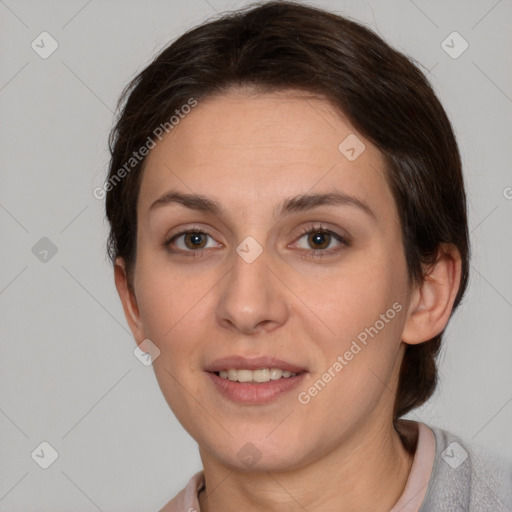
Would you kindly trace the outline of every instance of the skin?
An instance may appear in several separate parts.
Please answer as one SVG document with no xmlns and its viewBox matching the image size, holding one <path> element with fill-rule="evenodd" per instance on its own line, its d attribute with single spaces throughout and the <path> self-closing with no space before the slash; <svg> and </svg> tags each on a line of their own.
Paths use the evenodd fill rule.
<svg viewBox="0 0 512 512">
<path fill-rule="evenodd" d="M 127 320 L 137 343 L 149 338 L 161 351 L 153 366 L 162 393 L 181 424 L 198 443 L 205 473 L 206 491 L 199 496 L 202 512 L 302 509 L 318 511 L 389 511 L 402 493 L 413 461 L 392 425 L 392 412 L 400 365 L 406 344 L 426 341 L 445 329 L 460 281 L 460 258 L 453 246 L 440 246 L 439 258 L 421 285 L 408 281 L 398 213 L 385 176 L 384 160 L 378 150 L 339 115 L 327 101 L 292 91 L 260 94 L 243 88 L 203 100 L 147 156 L 137 208 L 137 256 L 132 294 L 128 288 L 123 259 L 116 260 L 115 280 Z M 267 404 L 243 405 L 228 401 L 215 390 L 203 368 L 216 359 L 234 354 L 277 357 L 308 369 L 303 386 Z M 297 393 L 308 389 L 347 350 L 360 332 L 373 325 L 396 302 L 403 308 L 307 405 L 299 403 Z M 327 205 L 278 217 L 279 205 L 289 196 L 337 191 L 358 198 L 372 209 L 374 216 L 353 205 Z M 170 190 L 201 194 L 219 202 L 225 211 L 224 217 L 193 210 L 176 203 L 149 211 L 151 203 Z M 195 241 L 197 257 L 170 252 L 165 243 L 174 233 L 197 227 L 209 235 Z M 337 147 L 350 134 L 355 134 L 367 147 L 355 161 L 349 161 Z M 264 250 L 251 264 L 236 253 L 236 248 L 248 235 L 254 238 Z M 332 237 L 316 243 L 301 232 L 319 225 L 349 239 L 348 246 Z M 236 454 L 249 441 L 262 454 L 256 465 L 249 469 Z M 194 240 L 184 235 L 175 240 L 172 249 L 193 252 Z M 311 255 L 323 249 L 339 251 L 322 258 Z"/>
</svg>

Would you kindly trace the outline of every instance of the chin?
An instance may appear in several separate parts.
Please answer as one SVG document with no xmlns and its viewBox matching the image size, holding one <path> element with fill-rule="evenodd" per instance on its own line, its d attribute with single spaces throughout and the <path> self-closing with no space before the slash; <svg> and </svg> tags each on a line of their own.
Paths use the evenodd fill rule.
<svg viewBox="0 0 512 512">
<path fill-rule="evenodd" d="M 306 461 L 307 454 L 302 452 L 305 448 L 304 443 L 291 443 L 284 438 L 278 436 L 270 442 L 265 436 L 273 429 L 267 429 L 265 434 L 232 438 L 221 448 L 218 443 L 212 443 L 214 448 L 206 450 L 226 466 L 236 471 L 257 473 L 262 472 L 284 472 L 299 466 Z"/>
</svg>

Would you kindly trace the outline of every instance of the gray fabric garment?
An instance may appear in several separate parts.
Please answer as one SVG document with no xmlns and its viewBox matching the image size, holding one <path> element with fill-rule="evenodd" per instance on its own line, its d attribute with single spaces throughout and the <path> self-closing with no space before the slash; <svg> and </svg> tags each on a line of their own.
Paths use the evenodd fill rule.
<svg viewBox="0 0 512 512">
<path fill-rule="evenodd" d="M 512 464 L 493 456 L 481 448 L 466 442 L 447 431 L 434 427 L 430 427 L 435 434 L 436 442 L 436 454 L 432 471 L 426 494 L 419 512 L 437 512 L 441 511 L 460 512 L 512 512 Z"/>
</svg>

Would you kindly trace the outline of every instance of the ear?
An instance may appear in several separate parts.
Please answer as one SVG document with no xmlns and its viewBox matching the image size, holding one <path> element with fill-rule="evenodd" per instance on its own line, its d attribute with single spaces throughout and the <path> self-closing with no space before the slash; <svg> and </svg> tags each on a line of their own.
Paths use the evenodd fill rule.
<svg viewBox="0 0 512 512">
<path fill-rule="evenodd" d="M 458 249 L 451 244 L 441 244 L 439 248 L 436 262 L 426 269 L 423 282 L 414 289 L 411 295 L 407 317 L 402 336 L 402 341 L 409 344 L 418 344 L 431 339 L 441 333 L 447 325 L 460 284 L 461 276 L 461 258 Z"/>
<path fill-rule="evenodd" d="M 135 295 L 129 285 L 125 268 L 125 263 L 123 259 L 119 257 L 115 260 L 114 271 L 115 283 L 123 308 L 128 324 L 138 346 L 145 338 L 143 327 L 140 317 L 140 314 Z"/>
</svg>

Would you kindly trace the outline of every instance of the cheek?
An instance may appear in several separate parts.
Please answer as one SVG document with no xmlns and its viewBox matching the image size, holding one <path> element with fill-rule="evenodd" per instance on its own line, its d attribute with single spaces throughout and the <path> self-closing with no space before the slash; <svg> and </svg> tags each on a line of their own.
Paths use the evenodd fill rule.
<svg viewBox="0 0 512 512">
<path fill-rule="evenodd" d="M 208 292 L 212 290 L 216 280 L 181 273 L 175 269 L 171 272 L 165 265 L 140 259 L 139 278 L 140 286 L 137 292 L 138 303 L 145 334 L 159 349 L 160 353 L 153 365 L 156 376 L 163 393 L 172 409 L 183 407 L 187 400 L 182 391 L 183 387 L 193 394 L 196 391 L 198 380 L 203 378 L 197 365 L 200 359 L 205 340 L 204 331 L 205 319 L 213 317 Z"/>
<path fill-rule="evenodd" d="M 348 316 L 340 319 L 337 325 L 341 333 L 335 343 L 322 345 L 322 363 L 301 390 L 302 394 L 299 400 L 311 418 L 328 418 L 325 423 L 340 425 L 354 425 L 362 418 L 368 417 L 376 410 L 380 401 L 386 402 L 393 399 L 393 379 L 398 363 L 397 357 L 400 346 L 400 330 L 403 325 L 404 311 L 399 303 L 396 302 L 381 310 L 377 308 L 378 315 L 367 312 L 360 313 L 356 318 Z"/>
<path fill-rule="evenodd" d="M 398 309 L 405 309 L 404 301 L 405 281 L 405 269 L 400 261 L 393 260 L 389 261 L 383 256 L 372 258 L 361 256 L 355 263 L 342 268 L 337 272 L 333 272 L 325 281 L 326 285 L 316 288 L 312 291 L 302 290 L 310 306 L 330 329 L 332 336 L 329 337 L 334 345 L 345 344 L 358 336 L 377 322 L 380 330 L 395 334 L 391 337 L 396 337 L 396 330 L 391 328 L 393 323 L 396 328 L 395 317 Z M 387 320 L 386 329 L 382 329 L 382 322 Z M 393 309 L 394 303 L 398 303 L 402 307 L 397 306 Z M 386 317 L 381 321 L 381 315 Z"/>
<path fill-rule="evenodd" d="M 144 325 L 146 334 L 149 338 L 153 337 L 155 342 L 164 345 L 177 338 L 177 333 L 188 327 L 185 338 L 193 338 L 193 333 L 190 329 L 190 324 L 194 322 L 194 318 L 203 308 L 202 299 L 214 283 L 209 284 L 209 279 L 186 274 L 177 268 L 171 270 L 168 266 L 153 262 L 142 262 L 138 270 L 140 286 L 137 292 L 137 300 L 141 316 L 141 320 Z"/>
<path fill-rule="evenodd" d="M 189 397 L 196 396 L 199 390 L 198 383 L 202 377 L 197 366 L 201 345 L 201 335 L 193 329 L 201 324 L 197 321 L 199 315 L 204 314 L 204 304 L 200 300 L 204 293 L 199 285 L 194 286 L 194 280 L 184 283 L 182 279 L 167 275 L 156 267 L 148 267 L 145 271 L 140 272 L 140 281 L 142 284 L 138 292 L 139 309 L 146 336 L 158 347 L 160 353 L 153 363 L 153 369 L 163 395 L 172 411 L 187 430 L 197 428 L 190 419 L 198 416 L 200 411 L 195 408 L 195 402 Z"/>
<path fill-rule="evenodd" d="M 311 303 L 322 304 L 318 314 L 334 333 L 321 339 L 322 364 L 316 368 L 315 379 L 321 378 L 317 387 L 322 389 L 327 380 L 329 391 L 323 392 L 318 404 L 338 403 L 340 407 L 335 408 L 340 415 L 345 407 L 360 409 L 373 405 L 389 383 L 396 363 L 405 317 L 406 267 L 401 255 L 375 251 L 373 257 L 361 257 L 352 265 L 329 281 L 328 291 L 322 298 L 318 295 L 310 295 Z"/>
</svg>

